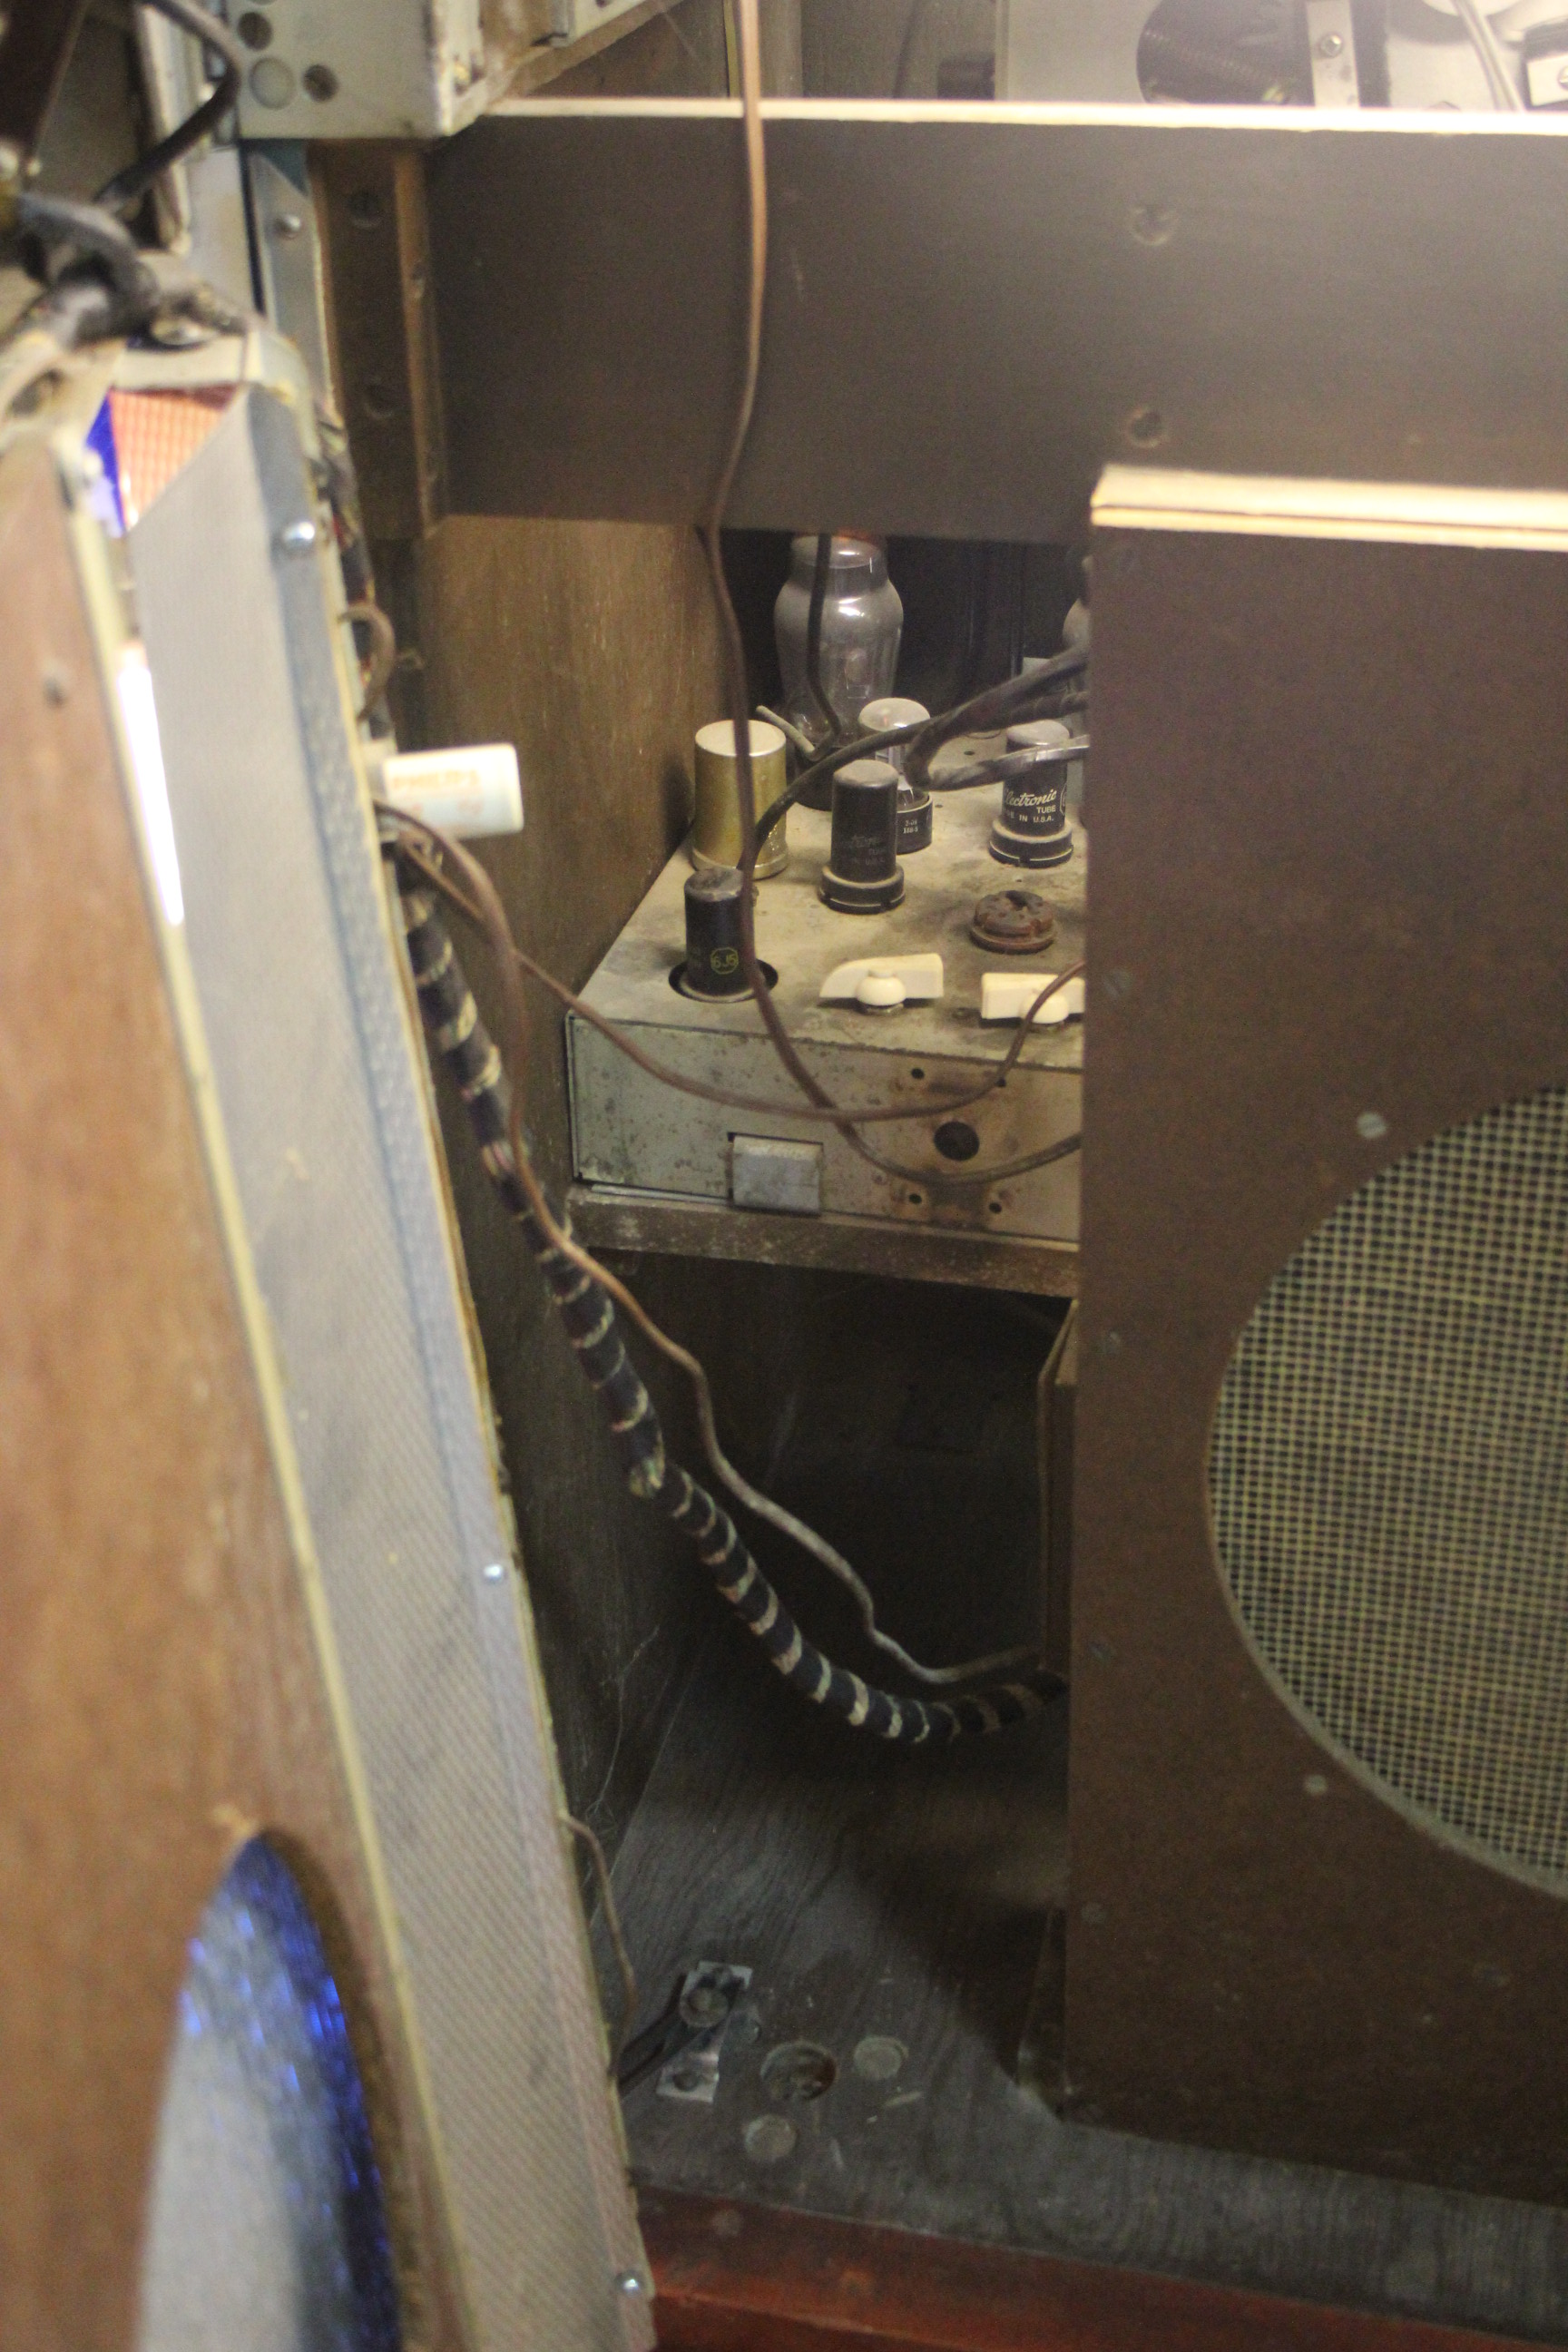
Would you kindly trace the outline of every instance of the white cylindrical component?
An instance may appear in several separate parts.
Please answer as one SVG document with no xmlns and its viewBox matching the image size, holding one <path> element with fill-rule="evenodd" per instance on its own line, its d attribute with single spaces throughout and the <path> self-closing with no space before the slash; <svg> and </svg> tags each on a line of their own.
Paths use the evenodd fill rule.
<svg viewBox="0 0 1568 2352">
<path fill-rule="evenodd" d="M 523 808 L 517 753 L 510 742 L 446 748 L 424 752 L 391 754 L 379 766 L 379 793 L 393 806 L 458 839 L 521 833 L 523 827 Z"/>
</svg>

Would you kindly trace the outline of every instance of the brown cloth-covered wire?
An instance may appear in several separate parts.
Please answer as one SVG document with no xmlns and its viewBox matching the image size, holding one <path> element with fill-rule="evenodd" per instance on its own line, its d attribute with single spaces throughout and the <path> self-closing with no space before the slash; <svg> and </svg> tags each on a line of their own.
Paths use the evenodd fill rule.
<svg viewBox="0 0 1568 2352">
<path fill-rule="evenodd" d="M 657 1507 L 690 1539 L 717 1588 L 761 1644 L 771 1664 L 800 1696 L 851 1726 L 899 1745 L 943 1745 L 969 1733 L 991 1733 L 1040 1713 L 1066 1687 L 1059 1677 L 1040 1667 L 948 1702 L 894 1696 L 836 1665 L 806 1640 L 724 1510 L 685 1470 L 668 1461 L 656 1409 L 625 1351 L 613 1300 L 596 1280 L 552 1243 L 534 1217 L 514 1160 L 508 1082 L 499 1051 L 484 1028 L 454 946 L 429 897 L 405 887 L 401 899 L 410 958 L 426 1029 L 457 1085 L 493 1185 L 530 1244 L 574 1350 L 606 1413 L 610 1434 L 630 1491 Z"/>
</svg>

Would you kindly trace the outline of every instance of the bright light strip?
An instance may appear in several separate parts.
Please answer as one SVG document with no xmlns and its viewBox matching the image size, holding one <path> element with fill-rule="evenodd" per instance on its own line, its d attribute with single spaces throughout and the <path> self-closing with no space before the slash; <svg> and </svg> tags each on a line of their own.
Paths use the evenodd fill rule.
<svg viewBox="0 0 1568 2352">
<path fill-rule="evenodd" d="M 121 715 L 130 747 L 133 774 L 151 863 L 165 918 L 173 927 L 184 923 L 183 891 L 152 678 L 144 649 L 139 642 L 125 647 L 118 666 L 117 685 Z"/>
</svg>

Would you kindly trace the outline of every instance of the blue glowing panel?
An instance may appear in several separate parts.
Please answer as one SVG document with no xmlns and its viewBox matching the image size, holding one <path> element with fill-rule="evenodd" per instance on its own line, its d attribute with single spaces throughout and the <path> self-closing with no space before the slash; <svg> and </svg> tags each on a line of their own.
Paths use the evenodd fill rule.
<svg viewBox="0 0 1568 2352">
<path fill-rule="evenodd" d="M 291 1871 L 269 1844 L 256 1839 L 240 1853 L 209 1906 L 191 1949 L 162 2109 L 142 2272 L 139 2352 L 397 2352 L 401 2338 L 384 2210 L 360 2081 L 338 1996 L 319 1937 Z"/>
</svg>

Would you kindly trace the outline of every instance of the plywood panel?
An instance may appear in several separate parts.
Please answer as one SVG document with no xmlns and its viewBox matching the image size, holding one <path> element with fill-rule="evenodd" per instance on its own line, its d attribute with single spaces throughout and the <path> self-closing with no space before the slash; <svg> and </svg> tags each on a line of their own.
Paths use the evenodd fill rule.
<svg viewBox="0 0 1568 2352">
<path fill-rule="evenodd" d="M 689 820 L 693 730 L 721 711 L 710 597 L 695 536 L 666 528 L 450 520 L 418 551 L 419 629 L 430 740 L 510 740 L 521 754 L 526 815 L 524 834 L 484 851 L 521 941 L 569 985 L 584 982 L 663 864 Z M 470 1275 L 501 1425 L 569 1798 L 612 1841 L 641 1787 L 673 1696 L 690 1664 L 692 1636 L 713 1605 L 685 1546 L 621 1490 L 594 1402 L 517 1235 L 490 1195 L 465 1127 L 447 1106 L 447 1141 Z M 527 1111 L 541 1165 L 559 1194 L 570 1167 L 562 1024 L 550 1000 L 535 992 Z M 748 1268 L 698 1283 L 679 1265 L 638 1272 L 640 1291 L 693 1344 L 707 1345 L 752 1278 Z M 651 1381 L 688 1459 L 694 1457 L 684 1397 L 658 1376 Z M 495 1007 L 481 950 L 464 949 L 482 1002 Z"/>
<path fill-rule="evenodd" d="M 234 1850 L 258 1830 L 278 1833 L 313 1897 L 365 2071 L 413 2323 L 433 2345 L 457 2341 L 430 2223 L 430 2173 L 407 2131 L 412 2102 L 354 1818 L 180 1057 L 47 452 L 39 446 L 7 461 L 0 487 L 0 2341 L 36 2352 L 110 2352 L 132 2336 L 141 2226 L 156 2116 L 189 1936 Z"/>
<path fill-rule="evenodd" d="M 1568 2063 L 1559 2025 L 1568 1927 L 1562 1894 L 1491 1868 L 1394 1805 L 1289 1706 L 1244 1640 L 1216 1560 L 1205 1468 L 1215 1402 L 1237 1337 L 1275 1274 L 1341 1201 L 1436 1134 L 1568 1077 L 1563 1013 L 1568 687 L 1554 652 L 1568 624 L 1568 563 L 1561 553 L 1109 525 L 1096 538 L 1096 871 L 1084 1154 L 1083 1355 L 1074 1525 L 1073 1912 L 1068 1941 L 1067 2069 L 1088 2114 L 1122 2128 L 1568 2202 L 1563 2114 Z M 1466 669 L 1475 644 L 1488 645 L 1489 729 L 1477 731 Z M 1493 1636 L 1481 1610 L 1472 1639 L 1479 1662 Z M 1493 1573 L 1518 1574 L 1519 1549 L 1500 1550 Z"/>
</svg>

